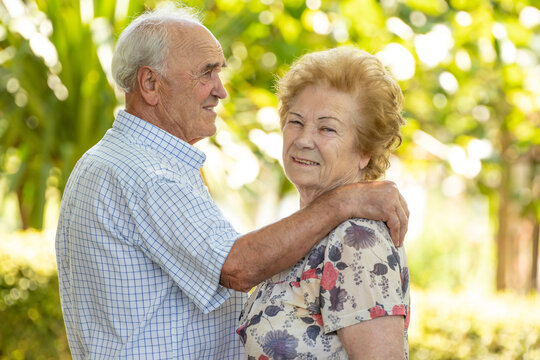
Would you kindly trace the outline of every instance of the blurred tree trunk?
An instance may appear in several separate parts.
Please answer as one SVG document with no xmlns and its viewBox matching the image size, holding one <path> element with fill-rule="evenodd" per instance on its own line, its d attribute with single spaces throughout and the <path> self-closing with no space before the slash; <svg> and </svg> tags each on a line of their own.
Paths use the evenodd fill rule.
<svg viewBox="0 0 540 360">
<path fill-rule="evenodd" d="M 532 279 L 531 281 L 534 288 L 536 285 L 536 290 L 540 290 L 540 285 L 538 277 L 539 276 L 538 261 L 540 255 L 539 251 L 540 239 L 540 227 L 537 220 L 536 224 L 535 229 L 533 236 L 533 249 L 532 256 L 533 260 L 532 273 Z"/>
<path fill-rule="evenodd" d="M 536 172 L 537 166 L 532 150 L 525 156 L 519 156 L 512 142 L 512 135 L 508 132 L 502 129 L 500 139 L 503 152 L 503 160 L 501 164 L 501 180 L 499 191 L 498 231 L 496 236 L 497 246 L 497 271 L 496 284 L 497 290 L 504 290 L 509 289 L 524 293 L 538 288 L 537 274 L 538 270 L 538 259 L 539 225 L 534 211 L 527 211 L 528 204 L 533 204 L 536 190 L 533 185 L 537 176 Z M 523 196 L 528 197 L 528 201 L 524 201 Z"/>
</svg>

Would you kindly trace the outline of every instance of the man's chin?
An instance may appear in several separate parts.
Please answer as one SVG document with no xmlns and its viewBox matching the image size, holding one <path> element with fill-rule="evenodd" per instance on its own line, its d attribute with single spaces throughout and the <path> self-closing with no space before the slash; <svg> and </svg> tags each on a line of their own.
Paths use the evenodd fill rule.
<svg viewBox="0 0 540 360">
<path fill-rule="evenodd" d="M 201 140 L 214 136 L 216 133 L 216 128 L 215 125 L 212 129 L 208 129 L 208 131 L 205 131 L 201 136 L 189 141 L 188 143 L 192 145 Z"/>
</svg>

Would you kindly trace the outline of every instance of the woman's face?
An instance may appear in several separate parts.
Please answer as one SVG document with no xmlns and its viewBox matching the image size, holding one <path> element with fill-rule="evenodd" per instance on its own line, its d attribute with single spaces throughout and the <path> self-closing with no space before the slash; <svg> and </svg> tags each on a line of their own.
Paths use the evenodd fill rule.
<svg viewBox="0 0 540 360">
<path fill-rule="evenodd" d="M 355 129 L 353 118 L 359 116 L 354 95 L 339 91 L 326 85 L 311 85 L 302 90 L 291 104 L 284 123 L 283 132 L 283 161 L 286 175 L 302 194 L 313 192 L 315 196 L 341 185 L 361 180 L 360 171 L 369 163 L 369 157 L 363 156 L 359 153 L 355 137 Z"/>
</svg>

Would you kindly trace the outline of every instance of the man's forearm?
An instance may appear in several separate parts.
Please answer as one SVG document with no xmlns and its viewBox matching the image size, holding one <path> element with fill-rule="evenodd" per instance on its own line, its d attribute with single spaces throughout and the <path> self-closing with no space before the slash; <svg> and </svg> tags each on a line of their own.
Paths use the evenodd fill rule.
<svg viewBox="0 0 540 360">
<path fill-rule="evenodd" d="M 277 222 L 242 236 L 235 242 L 224 265 L 222 270 L 220 283 L 226 287 L 241 291 L 247 291 L 262 281 L 290 267 L 309 252 L 311 248 L 340 223 L 348 218 L 345 208 L 336 200 L 335 196 L 323 195 L 305 208 L 300 210 L 292 215 Z"/>
</svg>

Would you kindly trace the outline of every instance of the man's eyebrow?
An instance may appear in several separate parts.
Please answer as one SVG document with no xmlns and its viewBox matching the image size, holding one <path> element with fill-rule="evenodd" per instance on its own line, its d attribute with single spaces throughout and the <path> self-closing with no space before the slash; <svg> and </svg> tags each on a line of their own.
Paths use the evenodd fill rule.
<svg viewBox="0 0 540 360">
<path fill-rule="evenodd" d="M 223 62 L 219 63 L 221 62 L 210 63 L 206 64 L 203 69 L 203 72 L 214 69 L 218 67 L 222 67 L 223 68 L 227 67 L 227 64 L 224 60 Z"/>
</svg>

